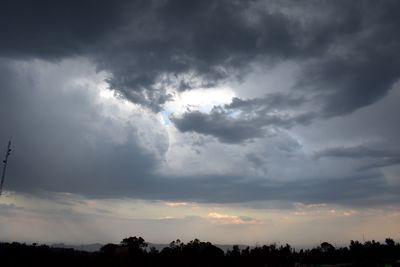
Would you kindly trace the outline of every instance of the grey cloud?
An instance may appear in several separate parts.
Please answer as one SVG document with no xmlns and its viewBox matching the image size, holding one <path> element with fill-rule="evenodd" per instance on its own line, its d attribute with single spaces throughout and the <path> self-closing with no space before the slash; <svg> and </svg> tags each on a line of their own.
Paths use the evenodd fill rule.
<svg viewBox="0 0 400 267">
<path fill-rule="evenodd" d="M 2 3 L 0 18 L 3 40 L 0 46 L 0 56 L 15 58 L 24 58 L 28 57 L 54 59 L 77 55 L 89 57 L 96 63 L 99 70 L 108 70 L 112 75 L 108 81 L 111 88 L 130 100 L 147 106 L 158 112 L 165 102 L 171 99 L 165 88 L 170 84 L 179 90 L 187 90 L 193 87 L 211 87 L 229 78 L 242 79 L 251 69 L 251 64 L 256 62 L 268 65 L 288 59 L 298 62 L 304 67 L 302 77 L 294 90 L 308 93 L 318 99 L 322 106 L 321 113 L 325 116 L 334 116 L 346 114 L 373 103 L 384 96 L 399 76 L 399 61 L 396 55 L 400 40 L 397 33 L 400 21 L 398 17 L 400 5 L 397 1 L 321 1 L 315 2 L 299 1 L 288 6 L 285 2 L 267 1 L 184 1 L 180 0 L 158 1 L 79 1 L 41 1 L 7 1 Z"/>
<path fill-rule="evenodd" d="M 322 112 L 324 116 L 336 116 L 350 113 L 360 108 L 374 103 L 384 97 L 398 79 L 400 75 L 398 71 L 400 64 L 398 57 L 394 56 L 400 45 L 400 38 L 394 32 L 400 25 L 400 20 L 397 15 L 400 9 L 399 3 L 395 1 L 383 1 L 379 2 L 367 1 L 354 1 L 348 5 L 341 5 L 351 11 L 337 14 L 339 19 L 345 21 L 351 17 L 356 30 L 350 34 L 336 36 L 329 45 L 327 50 L 318 58 L 306 65 L 303 71 L 303 77 L 299 85 L 307 87 L 320 97 L 323 105 Z"/>
<path fill-rule="evenodd" d="M 358 160 L 366 160 L 365 162 L 361 161 L 362 163 L 361 170 L 371 169 L 375 168 L 388 166 L 400 164 L 400 152 L 389 149 L 379 148 L 375 148 L 363 145 L 348 147 L 336 147 L 328 148 L 318 151 L 314 152 L 314 158 L 318 159 L 327 157 L 342 158 L 350 158 Z"/>
<path fill-rule="evenodd" d="M 20 192 L 34 192 L 38 194 L 42 191 L 67 192 L 75 193 L 95 198 L 131 197 L 151 200 L 192 201 L 219 203 L 233 203 L 268 200 L 275 201 L 290 201 L 308 203 L 342 203 L 348 205 L 374 204 L 377 197 L 380 203 L 398 203 L 398 195 L 393 187 L 389 187 L 381 173 L 368 171 L 340 178 L 336 177 L 311 177 L 307 179 L 281 181 L 267 178 L 226 175 L 196 175 L 185 177 L 166 176 L 154 172 L 159 163 L 159 159 L 139 145 L 141 138 L 136 134 L 140 121 L 136 120 L 134 125 L 108 120 L 98 111 L 102 108 L 92 103 L 93 95 L 82 88 L 70 88 L 65 92 L 55 87 L 55 81 L 63 82 L 59 79 L 48 80 L 44 88 L 38 86 L 39 82 L 36 77 L 31 77 L 29 70 L 22 70 L 9 63 L 2 63 L 1 68 L 0 84 L 3 88 L 0 92 L 0 118 L 3 123 L 0 133 L 1 140 L 6 140 L 9 134 L 13 134 L 14 148 L 5 185 L 6 190 L 16 190 Z M 131 133 L 123 144 L 112 142 L 105 130 L 110 127 L 116 132 L 123 126 Z"/>
<path fill-rule="evenodd" d="M 143 148 L 138 129 L 143 122 L 133 116 L 131 121 L 125 122 L 111 119 L 101 112 L 102 106 L 96 103 L 94 93 L 84 86 L 77 87 L 71 86 L 64 91 L 61 84 L 69 82 L 61 78 L 52 81 L 46 76 L 46 84 L 39 86 L 43 82 L 36 77 L 34 73 L 9 63 L 2 62 L 0 80 L 0 119 L 3 125 L 0 132 L 0 140 L 6 140 L 12 135 L 13 143 L 13 152 L 10 158 L 5 188 L 21 191 L 30 191 L 43 190 L 67 192 L 77 192 L 96 195 L 105 191 L 114 196 L 130 191 L 120 185 L 128 186 L 130 180 L 143 179 L 149 175 L 159 162 L 155 153 Z M 126 141 L 121 143 L 115 142 L 113 137 L 119 133 L 126 134 Z M 40 64 L 32 64 L 34 68 L 41 68 Z"/>
<path fill-rule="evenodd" d="M 267 160 L 261 156 L 257 154 L 253 153 L 248 153 L 250 154 L 247 154 L 246 158 L 257 167 L 265 165 L 267 162 Z"/>
<path fill-rule="evenodd" d="M 376 168 L 385 167 L 395 165 L 399 165 L 400 163 L 400 156 L 396 156 L 398 157 L 394 157 L 382 158 L 370 163 L 366 164 L 359 169 L 363 170 L 366 170 Z"/>
<path fill-rule="evenodd" d="M 335 203 L 344 205 L 363 206 L 368 206 L 381 205 L 385 203 L 396 203 L 400 200 L 398 196 L 399 188 L 395 188 L 389 185 L 383 175 L 378 172 L 364 172 L 359 174 L 355 174 L 350 176 L 331 179 L 314 179 L 301 183 L 297 183 L 298 189 L 291 193 L 293 198 L 298 199 L 304 198 L 305 203 Z M 309 190 L 316 190 L 313 192 L 307 190 Z"/>
<path fill-rule="evenodd" d="M 103 38 L 109 32 L 114 30 L 124 19 L 123 12 L 127 2 L 118 0 L 112 4 L 108 1 L 95 1 L 91 0 L 83 1 L 59 1 L 55 2 L 50 0 L 29 1 L 19 0 L 15 1 L 11 0 L 6 0 L 1 2 L 0 18 L 2 41 L 0 44 L 0 55 L 4 57 L 21 58 L 42 58 L 55 60 L 64 57 L 78 55 L 82 54 L 88 46 L 92 46 Z"/>
<path fill-rule="evenodd" d="M 157 111 L 171 98 L 164 89 L 165 85 L 171 85 L 180 90 L 187 90 L 193 87 L 210 87 L 232 77 L 242 79 L 251 69 L 250 64 L 256 62 L 268 65 L 284 60 L 289 59 L 299 62 L 303 69 L 298 85 L 293 90 L 300 90 L 313 97 L 322 105 L 320 113 L 326 116 L 335 116 L 350 113 L 362 107 L 374 103 L 385 95 L 399 76 L 399 62 L 395 55 L 400 42 L 396 32 L 400 22 L 396 16 L 400 5 L 393 1 L 383 1 L 378 4 L 371 1 L 336 1 L 332 3 L 322 1 L 314 4 L 313 12 L 326 14 L 326 16 L 312 16 L 308 19 L 302 14 L 295 16 L 285 13 L 283 6 L 273 9 L 259 1 L 246 2 L 242 1 L 193 1 L 189 4 L 184 1 L 167 1 L 163 4 L 156 5 L 143 10 L 143 14 L 130 23 L 126 31 L 136 33 L 132 35 L 115 33 L 113 37 L 114 42 L 105 41 L 105 45 L 111 47 L 93 55 L 95 61 L 99 63 L 99 68 L 111 71 L 110 85 L 132 101 L 145 104 Z M 310 5 L 300 1 L 292 8 L 305 9 Z"/>
<path fill-rule="evenodd" d="M 73 193 L 83 194 L 88 197 L 98 198 L 126 197 L 140 198 L 148 200 L 187 201 L 192 201 L 206 203 L 239 203 L 257 201 L 283 201 L 309 203 L 322 203 L 341 204 L 347 206 L 370 206 L 399 203 L 400 200 L 398 196 L 399 189 L 388 185 L 383 176 L 376 173 L 372 174 L 364 174 L 345 177 L 320 179 L 314 178 L 306 180 L 290 181 L 276 181 L 247 177 L 247 181 L 243 181 L 243 177 L 227 176 L 217 176 L 181 177 L 177 178 L 167 177 L 148 176 L 144 179 L 131 179 L 119 184 L 120 188 L 116 190 L 103 190 L 87 187 L 81 184 L 81 188 L 70 188 Z M 23 192 L 36 192 L 29 188 L 24 188 Z M 57 190 L 59 188 L 51 188 Z"/>
<path fill-rule="evenodd" d="M 169 97 L 163 89 L 163 85 L 172 85 L 179 90 L 187 90 L 193 87 L 210 87 L 231 77 L 242 77 L 249 69 L 249 64 L 266 51 L 270 51 L 273 58 L 286 53 L 294 43 L 291 39 L 289 23 L 287 18 L 278 13 L 269 13 L 261 14 L 260 22 L 252 24 L 246 12 L 252 7 L 252 3 L 243 1 L 193 1 L 189 2 L 179 1 L 168 1 L 145 10 L 143 15 L 135 19 L 128 27 L 128 31 L 136 34 L 130 35 L 117 34 L 112 37 L 120 41 L 112 43 L 110 49 L 94 55 L 95 61 L 100 62 L 99 68 L 112 71 L 113 76 L 109 81 L 112 88 L 116 89 L 129 99 L 136 102 L 148 104 L 155 103 L 151 107 L 157 111 Z"/>
<path fill-rule="evenodd" d="M 254 122 L 249 120 L 248 121 L 244 120 L 238 121 L 229 117 L 226 113 L 212 112 L 211 114 L 207 114 L 196 111 L 194 112 L 185 113 L 181 118 L 171 118 L 171 119 L 179 130 L 183 132 L 196 132 L 217 137 L 220 141 L 228 143 L 239 143 L 252 138 L 259 138 L 264 136 L 265 132 L 261 129 L 261 125 L 254 125 Z"/>
<path fill-rule="evenodd" d="M 398 152 L 373 148 L 362 145 L 357 146 L 349 147 L 334 147 L 321 150 L 314 153 L 315 157 L 318 159 L 324 157 L 338 157 L 359 158 L 366 158 L 364 157 L 377 158 L 400 157 L 400 153 Z"/>
<path fill-rule="evenodd" d="M 304 71 L 308 72 L 304 75 L 311 78 L 310 86 L 314 87 L 318 94 L 317 98 L 322 98 L 322 111 L 323 115 L 328 117 L 341 115 L 350 113 L 360 108 L 374 103 L 385 96 L 392 86 L 399 78 L 399 74 L 396 70 L 400 65 L 398 60 L 392 57 L 393 53 L 382 54 L 378 51 L 364 51 L 363 54 L 359 49 L 356 53 L 362 53 L 362 55 L 355 55 L 352 57 L 344 59 L 333 58 L 329 58 L 315 64 L 311 64 L 309 68 Z"/>
<path fill-rule="evenodd" d="M 312 177 L 306 180 L 284 181 L 274 181 L 265 179 L 253 178 L 243 182 L 243 177 L 226 176 L 198 177 L 194 179 L 168 179 L 164 182 L 160 180 L 163 187 L 149 188 L 143 192 L 137 192 L 141 197 L 150 198 L 158 197 L 159 198 L 172 200 L 183 199 L 201 202 L 218 203 L 236 203 L 254 201 L 286 201 L 308 203 L 329 203 L 346 205 L 351 206 L 368 206 L 381 205 L 391 203 L 398 203 L 400 200 L 398 195 L 399 189 L 388 185 L 384 177 L 377 172 L 363 172 L 365 173 L 342 177 L 330 177 L 320 178 Z M 159 190 L 163 188 L 163 191 L 153 191 L 154 189 Z M 169 191 L 174 190 L 174 195 Z"/>
<path fill-rule="evenodd" d="M 216 137 L 219 141 L 227 143 L 241 143 L 251 139 L 263 137 L 268 134 L 268 129 L 289 129 L 298 124 L 307 125 L 317 116 L 312 112 L 306 112 L 298 114 L 292 114 L 285 112 L 284 107 L 291 105 L 300 105 L 306 101 L 302 98 L 292 97 L 277 93 L 279 94 L 270 94 L 262 98 L 248 100 L 244 100 L 234 97 L 229 105 L 214 107 L 209 114 L 203 113 L 199 111 L 189 111 L 178 117 L 172 117 L 171 120 L 181 132 L 195 132 Z M 280 110 L 274 110 L 279 106 Z"/>
<path fill-rule="evenodd" d="M 274 93 L 268 93 L 264 97 L 249 99 L 241 99 L 237 97 L 233 98 L 230 104 L 225 105 L 224 108 L 231 110 L 238 110 L 248 112 L 265 112 L 277 109 L 281 110 L 284 109 L 291 109 L 295 107 L 299 107 L 308 101 L 305 96 L 295 96 L 294 94 Z"/>
</svg>

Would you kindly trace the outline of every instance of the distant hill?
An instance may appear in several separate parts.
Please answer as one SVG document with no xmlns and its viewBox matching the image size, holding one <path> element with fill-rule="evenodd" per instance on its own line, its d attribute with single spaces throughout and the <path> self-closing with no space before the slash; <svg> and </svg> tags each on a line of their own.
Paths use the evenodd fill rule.
<svg viewBox="0 0 400 267">
<path fill-rule="evenodd" d="M 92 252 L 99 251 L 100 249 L 104 244 L 96 243 L 90 244 L 76 245 L 72 245 L 61 243 L 54 243 L 56 244 L 51 244 L 50 247 L 57 248 L 71 248 L 79 251 L 83 251 Z"/>
<path fill-rule="evenodd" d="M 105 245 L 106 244 L 97 243 L 89 244 L 75 245 L 60 243 L 55 243 L 50 245 L 50 247 L 57 248 L 71 248 L 79 251 L 83 251 L 92 252 L 99 251 L 101 247 Z M 169 244 L 148 243 L 148 247 L 154 247 L 159 251 L 160 251 L 164 248 L 169 246 Z M 220 248 L 225 252 L 232 249 L 233 245 L 224 244 L 220 245 L 216 244 L 214 245 Z M 247 245 L 240 244 L 236 245 L 241 249 L 246 249 Z M 252 246 L 249 247 L 252 248 Z"/>
</svg>

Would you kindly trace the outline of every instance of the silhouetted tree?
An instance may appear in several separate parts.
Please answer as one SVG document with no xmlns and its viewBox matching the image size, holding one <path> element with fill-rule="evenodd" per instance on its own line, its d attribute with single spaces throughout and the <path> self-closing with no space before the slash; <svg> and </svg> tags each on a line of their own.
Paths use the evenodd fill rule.
<svg viewBox="0 0 400 267">
<path fill-rule="evenodd" d="M 321 265 L 336 266 L 339 262 L 342 266 L 367 267 L 382 267 L 386 265 L 399 267 L 397 262 L 400 258 L 400 244 L 389 238 L 383 243 L 373 240 L 362 243 L 351 240 L 349 247 L 336 248 L 328 242 L 322 242 L 318 247 L 311 249 L 303 249 L 298 252 L 288 244 L 282 245 L 278 247 L 274 244 L 242 249 L 238 246 L 234 246 L 226 254 L 219 248 L 209 242 L 205 242 L 195 239 L 185 244 L 178 239 L 172 242 L 165 248 L 160 251 L 153 247 L 147 249 L 148 245 L 142 237 L 130 237 L 122 240 L 120 244 L 108 244 L 104 246 L 97 252 L 92 253 L 62 248 L 54 248 L 44 245 L 33 244 L 29 245 L 17 243 L 0 243 L 0 252 L 1 266 L 41 266 L 45 267 L 88 266 L 104 267 L 109 266 L 123 267 L 128 266 L 142 266 L 149 267 L 153 266 L 182 267 L 186 266 L 197 267 L 209 266 L 214 267 L 286 267 L 305 266 L 309 267 Z"/>
<path fill-rule="evenodd" d="M 131 250 L 137 252 L 144 252 L 146 249 L 148 245 L 142 237 L 137 238 L 136 236 L 132 237 L 125 238 L 121 241 L 121 245 L 126 246 Z"/>
</svg>

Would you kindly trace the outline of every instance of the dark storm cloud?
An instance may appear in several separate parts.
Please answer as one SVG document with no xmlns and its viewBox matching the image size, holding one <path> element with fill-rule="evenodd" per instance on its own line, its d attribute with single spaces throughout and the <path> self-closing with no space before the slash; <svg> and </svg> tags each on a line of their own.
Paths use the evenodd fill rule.
<svg viewBox="0 0 400 267">
<path fill-rule="evenodd" d="M 210 2 L 206 1 L 192 2 L 168 1 L 164 4 L 154 6 L 146 11 L 146 16 L 137 18 L 127 31 L 135 32 L 134 36 L 115 34 L 116 44 L 94 56 L 101 68 L 111 71 L 113 77 L 109 80 L 110 86 L 132 101 L 146 105 L 157 112 L 170 97 L 165 90 L 165 86 L 171 85 L 179 90 L 188 90 L 193 87 L 211 87 L 228 78 L 243 78 L 250 69 L 250 64 L 254 62 L 272 63 L 290 59 L 302 64 L 302 75 L 293 91 L 308 95 L 307 100 L 303 97 L 294 98 L 289 95 L 277 95 L 248 100 L 235 99 L 226 109 L 260 113 L 273 108 L 279 111 L 288 108 L 299 110 L 303 101 L 312 101 L 317 104 L 316 111 L 321 117 L 343 115 L 373 103 L 385 96 L 399 76 L 400 64 L 396 52 L 400 46 L 400 40 L 395 33 L 400 24 L 395 15 L 400 8 L 398 3 L 388 1 L 381 4 L 357 1 L 352 2 L 344 1 L 332 3 L 322 2 L 315 5 L 313 12 L 326 13 L 323 17 L 312 18 L 301 25 L 302 15 L 290 16 L 278 9 L 255 11 L 256 2 Z M 264 127 L 273 124 L 290 128 L 296 123 L 309 123 L 317 114 L 308 114 L 296 119 L 283 118 L 279 115 L 248 119 L 234 119 L 222 112 L 213 112 L 208 115 L 195 112 L 173 120 L 180 131 L 193 131 L 214 136 L 223 142 L 236 143 L 266 135 Z M 297 7 L 301 9 L 303 4 L 307 10 L 308 4 L 301 2 Z M 137 29 L 137 25 L 143 26 L 146 30 Z"/>
<path fill-rule="evenodd" d="M 268 132 L 268 129 L 279 128 L 289 129 L 296 124 L 307 124 L 314 118 L 314 114 L 310 113 L 306 113 L 297 115 L 277 114 L 266 114 L 263 116 L 257 116 L 250 118 L 243 117 L 235 118 L 230 114 L 223 111 L 214 110 L 209 114 L 202 113 L 198 111 L 184 113 L 181 117 L 172 117 L 171 120 L 181 132 L 195 132 L 216 137 L 219 141 L 227 143 L 241 143 L 245 141 L 266 136 Z"/>
<path fill-rule="evenodd" d="M 171 118 L 172 121 L 181 132 L 197 132 L 202 134 L 215 136 L 217 138 L 222 142 L 231 143 L 239 143 L 252 138 L 258 138 L 266 135 L 259 122 L 255 125 L 254 120 L 242 120 L 230 119 L 226 113 L 222 112 L 214 111 L 209 114 L 205 114 L 198 111 L 185 113 L 181 118 Z"/>
<path fill-rule="evenodd" d="M 164 88 L 169 84 L 180 90 L 187 90 L 193 87 L 209 87 L 229 78 L 243 78 L 250 69 L 250 63 L 272 64 L 289 59 L 302 63 L 303 73 L 296 90 L 305 90 L 319 99 L 323 106 L 321 111 L 324 116 L 334 116 L 350 113 L 359 108 L 373 103 L 385 95 L 399 75 L 399 60 L 396 54 L 400 45 L 400 40 L 398 36 L 400 3 L 392 0 L 378 1 L 299 1 L 295 2 L 259 1 L 188 1 L 180 0 L 158 1 L 40 1 L 2 1 L 0 20 L 2 26 L 2 41 L 0 45 L 0 55 L 7 57 L 23 57 L 58 58 L 74 55 L 89 56 L 99 68 L 108 71 L 113 75 L 109 80 L 110 87 L 134 102 L 141 103 L 158 112 L 171 97 Z"/>
<path fill-rule="evenodd" d="M 399 1 L 339 1 L 335 3 L 331 2 L 336 18 L 331 17 L 321 25 L 316 27 L 316 32 L 311 32 L 311 36 L 318 36 L 317 32 L 325 31 L 321 36 L 331 36 L 329 43 L 319 57 L 313 58 L 311 63 L 307 63 L 303 71 L 303 75 L 298 86 L 310 89 L 309 93 L 319 94 L 323 104 L 322 112 L 324 116 L 336 116 L 350 113 L 362 107 L 367 106 L 384 97 L 399 77 L 400 60 L 395 55 L 400 46 L 400 37 L 394 32 L 400 27 L 400 20 L 398 16 L 400 5 Z M 350 29 L 342 32 L 340 28 L 330 28 L 330 26 L 335 25 L 335 21 L 340 21 L 343 29 Z"/>
<path fill-rule="evenodd" d="M 13 0 L 6 0 L 1 2 L 0 9 L 0 23 L 2 26 L 0 30 L 2 40 L 0 43 L 0 56 L 4 57 L 58 59 L 62 57 L 83 54 L 85 49 L 99 41 L 108 33 L 113 30 L 122 22 L 124 17 L 123 8 L 127 1 L 118 0 L 113 2 L 100 0 L 100 1 L 91 0 L 81 1 L 61 1 L 41 0 L 37 1 Z"/>
<path fill-rule="evenodd" d="M 396 40 L 396 44 L 392 47 L 386 48 L 392 51 L 377 51 L 379 46 L 387 46 L 384 44 L 374 43 L 372 47 L 356 47 L 354 53 L 345 58 L 329 57 L 314 64 L 310 64 L 308 69 L 305 70 L 305 78 L 310 80 L 307 85 L 313 87 L 316 93 L 320 93 L 319 97 L 323 100 L 323 106 L 322 111 L 323 115 L 328 117 L 341 115 L 350 113 L 360 108 L 374 103 L 385 96 L 392 86 L 399 78 L 399 74 L 397 70 L 400 66 L 400 62 L 397 58 L 393 56 L 400 46 L 400 40 Z M 367 39 L 365 40 L 360 40 L 362 46 L 372 42 Z"/>
<path fill-rule="evenodd" d="M 291 50 L 292 43 L 286 18 L 280 14 L 265 13 L 257 24 L 265 25 L 251 25 L 248 21 L 251 15 L 244 12 L 251 6 L 251 2 L 241 1 L 115 1 L 111 2 L 97 1 L 63 1 L 55 3 L 51 1 L 12 1 L 3 3 L 1 16 L 4 27 L 4 41 L 0 46 L 0 54 L 9 57 L 20 57 L 57 58 L 74 55 L 88 55 L 98 64 L 99 69 L 105 69 L 114 75 L 109 81 L 110 87 L 119 91 L 122 95 L 135 102 L 143 104 L 157 110 L 169 97 L 161 86 L 172 83 L 182 91 L 198 85 L 208 87 L 232 75 L 240 75 L 251 61 L 262 51 L 269 51 L 279 56 Z M 190 79 L 194 74 L 196 79 Z"/>
<path fill-rule="evenodd" d="M 244 100 L 234 97 L 229 105 L 214 107 L 209 114 L 196 111 L 191 111 L 185 112 L 181 117 L 172 117 L 171 120 L 181 132 L 195 132 L 216 137 L 222 142 L 229 143 L 241 143 L 248 140 L 265 136 L 269 129 L 288 129 L 298 124 L 306 125 L 312 121 L 316 115 L 312 112 L 306 112 L 294 115 L 282 112 L 286 108 L 291 108 L 294 106 L 301 106 L 305 101 L 304 97 L 297 97 L 286 94 L 276 93 L 268 94 L 263 98 Z M 278 107 L 280 108 L 279 113 L 275 112 Z"/>
<path fill-rule="evenodd" d="M 308 12 L 314 12 L 327 15 L 323 16 L 310 16 L 306 13 L 295 16 L 287 14 L 280 8 L 270 8 L 268 2 L 256 1 L 166 1 L 142 10 L 141 15 L 131 20 L 123 30 L 116 31 L 111 39 L 106 39 L 103 44 L 93 56 L 101 69 L 109 70 L 113 75 L 109 82 L 111 86 L 133 101 L 147 105 L 157 111 L 170 97 L 164 89 L 166 85 L 171 85 L 179 90 L 187 90 L 193 87 L 211 87 L 228 78 L 242 78 L 251 70 L 250 64 L 256 62 L 263 64 L 270 64 L 289 59 L 302 64 L 302 75 L 295 90 L 300 90 L 316 98 L 322 104 L 321 113 L 324 117 L 346 114 L 373 103 L 384 96 L 399 76 L 399 61 L 396 55 L 400 43 L 400 39 L 396 33 L 400 23 L 396 15 L 400 10 L 400 3 L 393 1 L 383 1 L 378 3 L 370 1 L 355 1 L 317 2 L 311 11 L 307 2 L 299 2 L 293 7 Z"/>
<path fill-rule="evenodd" d="M 253 111 L 262 112 L 267 112 L 276 109 L 286 109 L 300 106 L 306 102 L 306 98 L 303 96 L 295 96 L 290 94 L 278 93 L 270 93 L 261 98 L 248 99 L 244 100 L 236 97 L 234 97 L 231 102 L 223 107 L 229 110 L 237 110 L 249 112 L 255 112 Z"/>
<path fill-rule="evenodd" d="M 373 103 L 385 96 L 399 77 L 400 61 L 395 52 L 400 48 L 400 39 L 395 32 L 400 26 L 400 21 L 395 14 L 400 11 L 400 5 L 392 1 L 376 3 L 355 1 L 351 3 L 338 1 L 334 5 L 323 3 L 315 7 L 321 12 L 327 12 L 327 17 L 315 25 L 298 29 L 297 33 L 293 35 L 291 40 L 301 40 L 301 32 L 305 38 L 303 46 L 293 47 L 291 56 L 297 60 L 305 62 L 302 69 L 300 79 L 293 91 L 302 92 L 304 96 L 296 98 L 290 95 L 276 94 L 257 99 L 245 100 L 234 98 L 231 104 L 223 108 L 233 111 L 244 111 L 248 114 L 261 114 L 274 109 L 280 111 L 288 109 L 297 110 L 305 103 L 320 103 L 314 108 L 319 112 L 303 116 L 304 120 L 291 120 L 287 127 L 293 126 L 296 122 L 305 124 L 315 117 L 336 116 L 346 114 Z M 186 131 L 196 131 L 200 133 L 213 135 L 225 142 L 240 142 L 247 139 L 264 136 L 262 129 L 268 123 L 260 123 L 260 120 L 245 120 L 246 124 L 240 119 L 234 119 L 228 116 L 224 119 L 214 113 L 209 115 L 196 113 L 184 114 L 183 118 L 174 120 L 179 130 Z M 226 137 L 226 133 L 233 135 L 232 140 Z M 308 98 L 303 97 L 308 94 Z"/>
<path fill-rule="evenodd" d="M 111 42 L 111 46 L 106 51 L 102 50 L 94 56 L 96 61 L 100 62 L 99 67 L 111 71 L 113 75 L 109 82 L 112 88 L 116 89 L 129 99 L 135 102 L 146 104 L 157 110 L 169 97 L 163 89 L 165 85 L 172 85 L 179 90 L 188 90 L 194 87 L 211 87 L 230 77 L 242 77 L 248 69 L 248 64 L 254 61 L 257 57 L 266 54 L 276 57 L 280 57 L 291 51 L 294 44 L 290 32 L 290 22 L 281 14 L 268 12 L 260 15 L 259 21 L 251 23 L 252 15 L 250 9 L 253 2 L 241 1 L 181 1 L 168 1 L 144 11 L 143 15 L 134 19 L 128 26 L 126 32 L 112 36 L 119 42 Z"/>
</svg>

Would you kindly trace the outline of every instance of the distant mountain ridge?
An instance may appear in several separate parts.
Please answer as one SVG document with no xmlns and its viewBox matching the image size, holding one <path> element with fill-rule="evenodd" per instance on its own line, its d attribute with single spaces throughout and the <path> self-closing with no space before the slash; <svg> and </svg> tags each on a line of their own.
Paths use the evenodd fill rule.
<svg viewBox="0 0 400 267">
<path fill-rule="evenodd" d="M 83 251 L 92 252 L 99 251 L 101 247 L 105 245 L 106 244 L 96 243 L 88 244 L 76 245 L 61 243 L 55 243 L 50 245 L 50 247 L 57 248 L 71 248 L 79 251 Z M 148 247 L 154 247 L 159 251 L 160 251 L 164 248 L 169 246 L 169 244 L 164 244 L 148 243 Z M 226 244 L 218 245 L 220 244 L 216 244 L 214 245 L 220 248 L 225 252 L 229 250 L 231 250 L 234 245 Z M 248 245 L 238 244 L 237 246 L 241 249 L 245 249 Z M 252 248 L 254 246 L 250 246 L 248 247 Z"/>
<path fill-rule="evenodd" d="M 104 246 L 104 244 L 96 243 L 89 244 L 75 245 L 60 243 L 53 243 L 55 244 L 51 244 L 50 247 L 57 248 L 71 248 L 75 250 L 91 252 L 99 251 L 102 246 Z"/>
</svg>

